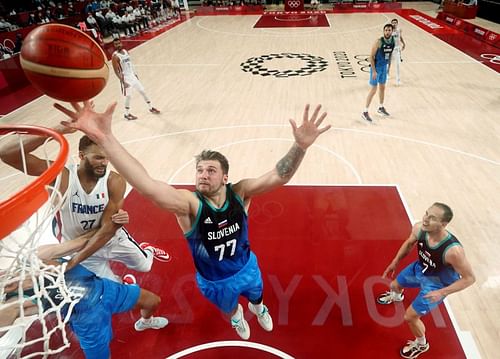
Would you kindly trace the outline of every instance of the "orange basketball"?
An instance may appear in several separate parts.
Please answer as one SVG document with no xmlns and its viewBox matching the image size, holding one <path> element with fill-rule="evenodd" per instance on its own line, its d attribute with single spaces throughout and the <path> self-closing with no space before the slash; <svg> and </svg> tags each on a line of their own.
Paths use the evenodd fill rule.
<svg viewBox="0 0 500 359">
<path fill-rule="evenodd" d="M 61 24 L 45 24 L 32 30 L 25 39 L 21 50 L 20 63 L 27 77 L 33 85 L 47 95 L 60 101 L 75 102 L 89 100 L 102 91 L 106 84 L 109 72 L 105 54 L 99 45 L 90 37 L 76 28 Z"/>
</svg>

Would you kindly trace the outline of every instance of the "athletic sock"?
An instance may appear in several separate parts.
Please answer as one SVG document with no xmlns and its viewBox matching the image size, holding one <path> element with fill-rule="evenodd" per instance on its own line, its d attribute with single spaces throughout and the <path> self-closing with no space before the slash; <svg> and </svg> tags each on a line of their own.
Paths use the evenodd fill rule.
<svg viewBox="0 0 500 359">
<path fill-rule="evenodd" d="M 242 318 L 242 314 L 239 310 L 239 307 L 237 307 L 237 311 L 236 312 L 231 318 L 231 320 L 236 321 L 234 322 L 239 322 Z"/>
<path fill-rule="evenodd" d="M 421 337 L 416 337 L 416 340 L 419 345 L 423 346 L 427 343 L 425 335 Z"/>
<path fill-rule="evenodd" d="M 263 302 L 259 303 L 261 304 L 253 304 L 252 302 L 253 307 L 254 307 L 257 314 L 261 314 L 262 313 L 264 309 Z"/>
</svg>

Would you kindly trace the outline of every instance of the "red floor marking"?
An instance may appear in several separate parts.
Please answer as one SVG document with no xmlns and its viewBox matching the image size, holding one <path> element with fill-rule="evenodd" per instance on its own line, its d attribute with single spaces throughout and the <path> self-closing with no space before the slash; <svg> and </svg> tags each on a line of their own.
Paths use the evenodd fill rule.
<svg viewBox="0 0 500 359">
<path fill-rule="evenodd" d="M 276 348 L 296 358 L 367 357 L 382 358 L 398 357 L 399 347 L 412 337 L 403 319 L 404 305 L 381 307 L 376 305 L 374 297 L 386 288 L 379 277 L 409 232 L 410 223 L 395 187 L 304 187 L 288 186 L 254 199 L 250 211 L 250 227 L 251 245 L 258 257 L 265 283 L 264 297 L 274 319 L 275 328 L 272 333 L 264 332 L 250 313 L 246 313 L 251 329 L 250 340 Z M 171 323 L 165 330 L 136 333 L 132 327 L 138 313 L 128 313 L 115 317 L 115 339 L 112 345 L 113 357 L 125 358 L 140 356 L 144 358 L 162 358 L 193 346 L 209 342 L 240 339 L 214 306 L 201 296 L 194 282 L 194 268 L 188 248 L 178 227 L 174 216 L 157 208 L 133 191 L 127 198 L 125 207 L 130 213 L 132 223 L 127 227 L 137 240 L 160 244 L 172 254 L 173 258 L 169 263 L 156 262 L 151 272 L 143 274 L 135 273 L 141 286 L 161 295 L 162 301 L 159 313 L 168 317 Z M 424 317 L 431 348 L 424 358 L 465 358 L 444 305 L 433 316 Z M 258 353 L 254 349 L 226 348 L 213 349 L 189 356 L 189 358 L 276 358 L 270 354 Z M 404 304 L 408 305 L 416 293 L 409 290 Z"/>
<path fill-rule="evenodd" d="M 450 26 L 444 21 L 430 17 L 418 11 L 411 9 L 396 10 L 397 14 L 414 24 L 468 55 L 499 73 L 500 73 L 500 54 L 498 49 L 491 45 L 483 41 L 476 38 L 472 35 Z"/>
<path fill-rule="evenodd" d="M 377 3 L 378 2 L 367 3 L 353 3 L 347 3 L 335 4 L 333 8 L 333 13 L 364 13 L 368 12 L 377 13 L 391 12 L 397 9 L 401 9 L 402 5 L 401 2 Z"/>
<path fill-rule="evenodd" d="M 297 14 L 284 13 L 280 12 L 275 12 L 267 14 L 261 16 L 253 28 L 266 28 L 289 27 L 330 27 L 329 23 L 324 13 L 315 12 L 311 13 L 305 12 Z"/>
<path fill-rule="evenodd" d="M 350 358 L 398 358 L 400 347 L 413 337 L 403 320 L 404 307 L 410 304 L 417 292 L 407 290 L 405 302 L 394 306 L 380 306 L 375 304 L 375 296 L 388 287 L 379 277 L 410 231 L 411 226 L 396 187 L 371 187 L 288 186 L 255 198 L 250 209 L 250 234 L 252 248 L 258 257 L 264 280 L 264 299 L 274 319 L 274 331 L 269 333 L 260 328 L 256 320 L 247 309 L 245 315 L 251 327 L 251 341 L 275 348 L 297 359 Z M 125 207 L 130 214 L 131 222 L 127 228 L 138 242 L 145 241 L 164 247 L 174 257 L 170 263 L 155 262 L 150 273 L 135 273 L 139 285 L 160 295 L 163 300 L 157 314 L 167 316 L 170 323 L 165 329 L 136 332 L 132 327 L 139 315 L 137 311 L 116 315 L 113 322 L 114 334 L 111 350 L 113 358 L 165 358 L 186 349 L 206 343 L 241 340 L 216 308 L 200 295 L 194 280 L 194 268 L 189 250 L 173 215 L 159 209 L 133 190 L 126 200 Z M 430 348 L 421 358 L 432 359 L 461 359 L 465 357 L 444 305 L 431 315 L 424 317 Z M 188 355 L 188 359 L 277 359 L 274 355 L 251 348 L 232 347 L 210 349 Z M 74 338 L 71 348 L 53 358 L 84 358 Z M 114 269 L 117 274 L 131 273 L 118 264 Z M 400 269 L 417 256 L 413 252 Z"/>
</svg>

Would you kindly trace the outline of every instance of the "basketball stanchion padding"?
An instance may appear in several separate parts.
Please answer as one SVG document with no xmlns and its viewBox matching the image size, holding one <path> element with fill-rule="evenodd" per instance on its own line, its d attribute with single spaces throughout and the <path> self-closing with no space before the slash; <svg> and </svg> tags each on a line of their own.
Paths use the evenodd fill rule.
<svg viewBox="0 0 500 359">
<path fill-rule="evenodd" d="M 109 69 L 104 51 L 90 36 L 75 28 L 63 24 L 51 23 L 34 28 L 26 37 L 21 48 L 20 63 L 26 76 L 35 87 L 47 95 L 55 99 L 68 102 L 76 102 L 88 100 L 94 97 L 103 90 L 107 82 L 109 74 Z"/>
</svg>

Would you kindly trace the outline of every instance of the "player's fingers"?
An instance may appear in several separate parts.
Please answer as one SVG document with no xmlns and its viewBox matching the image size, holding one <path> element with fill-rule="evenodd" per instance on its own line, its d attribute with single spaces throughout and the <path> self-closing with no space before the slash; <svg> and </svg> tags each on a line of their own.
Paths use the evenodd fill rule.
<svg viewBox="0 0 500 359">
<path fill-rule="evenodd" d="M 116 101 L 114 102 L 107 107 L 105 113 L 106 115 L 110 115 L 111 116 L 114 112 L 115 109 L 117 105 L 117 102 Z"/>
<path fill-rule="evenodd" d="M 77 130 L 78 128 L 74 122 L 65 121 L 61 121 L 60 124 L 66 127 Z"/>
<path fill-rule="evenodd" d="M 292 127 L 294 133 L 297 129 L 297 126 L 295 121 L 293 119 L 289 119 L 289 121 Z"/>
<path fill-rule="evenodd" d="M 327 114 L 326 112 L 323 112 L 319 118 L 317 119 L 315 123 L 316 127 L 319 127 L 325 118 L 326 118 Z"/>
<path fill-rule="evenodd" d="M 58 103 L 56 103 L 55 102 L 54 107 L 65 114 L 69 117 L 73 119 L 76 119 L 76 113 L 66 108 Z"/>
<path fill-rule="evenodd" d="M 311 116 L 311 120 L 314 124 L 316 120 L 316 119 L 321 108 L 321 104 L 319 104 L 319 106 L 318 104 L 314 110 L 313 115 Z"/>
<path fill-rule="evenodd" d="M 303 121 L 304 123 L 308 121 L 309 119 L 309 111 L 310 105 L 308 104 L 306 104 L 304 111 L 303 117 Z"/>
<path fill-rule="evenodd" d="M 319 129 L 319 134 L 321 134 L 327 131 L 331 128 L 331 125 L 328 125 L 324 127 Z"/>
<path fill-rule="evenodd" d="M 76 102 L 72 102 L 70 103 L 71 105 L 75 110 L 77 112 L 81 111 L 82 107 L 81 105 L 80 107 L 80 104 Z"/>
</svg>

